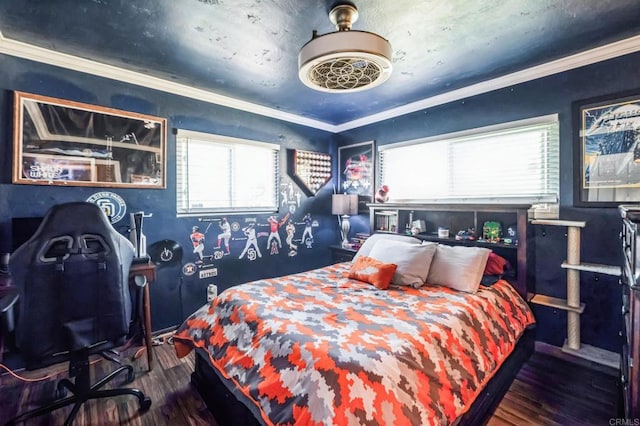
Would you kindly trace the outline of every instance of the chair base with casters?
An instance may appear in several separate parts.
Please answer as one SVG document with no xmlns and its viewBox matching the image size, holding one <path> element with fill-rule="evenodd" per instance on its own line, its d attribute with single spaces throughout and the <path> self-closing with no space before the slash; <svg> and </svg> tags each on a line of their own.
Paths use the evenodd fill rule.
<svg viewBox="0 0 640 426">
<path fill-rule="evenodd" d="M 129 395 L 136 397 L 138 400 L 140 413 L 146 411 L 151 407 L 151 399 L 145 396 L 141 390 L 132 388 L 100 389 L 105 385 L 123 373 L 126 373 L 126 379 L 123 384 L 131 383 L 135 377 L 133 367 L 129 365 L 123 365 L 94 384 L 90 385 L 89 350 L 81 350 L 71 356 L 69 371 L 69 376 L 75 376 L 75 383 L 68 379 L 59 380 L 57 387 L 56 400 L 44 406 L 21 414 L 9 421 L 5 426 L 11 426 L 73 404 L 73 408 L 66 419 L 65 425 L 71 425 L 78 413 L 83 403 L 92 399 Z M 112 355 L 100 354 L 109 360 L 113 360 Z M 69 391 L 72 395 L 66 396 Z"/>
</svg>

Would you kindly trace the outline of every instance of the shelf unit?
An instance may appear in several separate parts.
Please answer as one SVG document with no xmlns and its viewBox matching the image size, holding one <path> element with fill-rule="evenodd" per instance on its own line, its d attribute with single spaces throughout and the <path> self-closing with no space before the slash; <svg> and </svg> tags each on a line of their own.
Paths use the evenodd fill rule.
<svg viewBox="0 0 640 426">
<path fill-rule="evenodd" d="M 640 274 L 640 205 L 622 205 L 618 207 L 622 218 L 621 247 L 623 253 L 622 272 L 620 282 L 622 290 L 622 328 L 620 332 L 622 351 L 620 367 L 620 378 L 623 412 L 624 418 L 631 419 L 640 417 Z"/>
<path fill-rule="evenodd" d="M 293 149 L 287 149 L 287 166 L 289 175 L 303 191 L 308 196 L 313 196 L 332 178 L 332 158 L 331 154 Z"/>
<path fill-rule="evenodd" d="M 580 315 L 584 312 L 585 304 L 580 302 L 580 272 L 584 271 L 617 276 L 621 276 L 621 267 L 590 263 L 582 263 L 580 259 L 581 231 L 586 225 L 586 221 L 574 221 L 547 219 L 531 220 L 532 225 L 567 227 L 567 259 L 561 264 L 561 268 L 566 269 L 567 277 L 566 281 L 567 299 L 556 298 L 540 294 L 529 294 L 530 303 L 556 308 L 567 312 L 567 337 L 562 348 L 564 352 L 615 368 L 619 368 L 619 355 L 614 353 L 582 343 L 580 337 Z"/>
<path fill-rule="evenodd" d="M 531 248 L 531 228 L 528 224 L 528 213 L 529 205 L 429 204 L 405 203 L 369 203 L 368 205 L 370 213 L 370 226 L 372 232 L 407 233 L 412 226 L 413 221 L 423 221 L 426 228 L 423 232 L 413 236 L 422 240 L 438 242 L 450 245 L 476 246 L 489 248 L 509 261 L 515 271 L 512 281 L 515 287 L 523 298 L 527 297 L 528 282 L 532 281 L 528 265 L 534 265 L 530 258 L 534 252 Z M 455 238 L 458 231 L 474 228 L 481 237 L 482 224 L 486 221 L 496 221 L 502 223 L 504 233 L 508 226 L 513 226 L 517 231 L 517 237 L 509 244 L 502 242 L 493 242 L 478 240 L 459 240 Z M 439 238 L 437 231 L 439 227 L 449 228 L 449 238 Z"/>
</svg>

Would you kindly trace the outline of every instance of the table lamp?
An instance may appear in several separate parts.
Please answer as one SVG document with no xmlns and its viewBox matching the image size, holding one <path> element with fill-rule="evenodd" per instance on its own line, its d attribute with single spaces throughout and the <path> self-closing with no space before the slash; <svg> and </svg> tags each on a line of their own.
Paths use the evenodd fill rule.
<svg viewBox="0 0 640 426">
<path fill-rule="evenodd" d="M 340 217 L 339 221 L 341 221 L 341 229 L 343 241 L 342 242 L 342 247 L 345 248 L 351 247 L 348 241 L 348 235 L 350 227 L 349 217 L 358 213 L 358 194 L 332 194 L 332 214 L 337 215 Z"/>
</svg>

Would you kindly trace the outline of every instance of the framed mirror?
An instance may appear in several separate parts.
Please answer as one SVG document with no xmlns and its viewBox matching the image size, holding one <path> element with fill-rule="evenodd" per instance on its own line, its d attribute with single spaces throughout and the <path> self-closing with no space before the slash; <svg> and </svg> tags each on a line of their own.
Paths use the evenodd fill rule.
<svg viewBox="0 0 640 426">
<path fill-rule="evenodd" d="M 105 187 L 130 187 L 156 189 L 166 188 L 166 119 L 104 107 L 20 92 L 15 92 L 14 107 L 14 128 L 13 183 L 24 184 Z"/>
</svg>

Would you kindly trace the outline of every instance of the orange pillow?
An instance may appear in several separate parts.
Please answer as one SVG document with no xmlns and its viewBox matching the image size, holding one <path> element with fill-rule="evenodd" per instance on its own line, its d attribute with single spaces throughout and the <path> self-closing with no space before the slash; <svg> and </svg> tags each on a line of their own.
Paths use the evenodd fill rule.
<svg viewBox="0 0 640 426">
<path fill-rule="evenodd" d="M 397 268 L 397 264 L 386 264 L 367 256 L 359 256 L 353 263 L 348 273 L 348 278 L 354 279 L 372 284 L 379 289 L 387 289 Z"/>
</svg>

